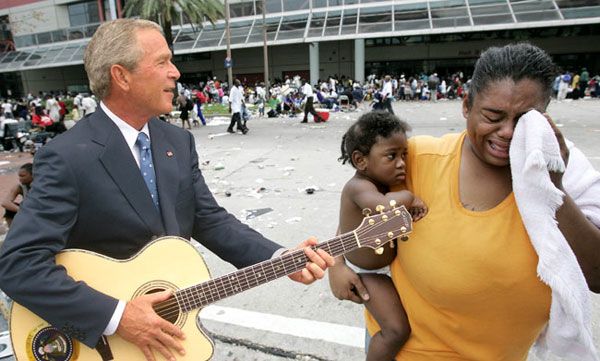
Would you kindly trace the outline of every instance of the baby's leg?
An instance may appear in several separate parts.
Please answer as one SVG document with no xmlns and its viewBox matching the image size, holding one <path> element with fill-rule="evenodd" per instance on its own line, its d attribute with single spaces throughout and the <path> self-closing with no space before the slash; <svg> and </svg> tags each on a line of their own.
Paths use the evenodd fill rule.
<svg viewBox="0 0 600 361">
<path fill-rule="evenodd" d="M 366 307 L 376 320 L 382 329 L 372 337 L 367 354 L 367 361 L 392 361 L 402 346 L 407 340 L 410 334 L 410 326 L 407 317 L 396 289 L 390 277 L 380 274 L 369 274 L 360 274 L 362 280 L 370 295 L 369 300 L 365 304 Z"/>
</svg>

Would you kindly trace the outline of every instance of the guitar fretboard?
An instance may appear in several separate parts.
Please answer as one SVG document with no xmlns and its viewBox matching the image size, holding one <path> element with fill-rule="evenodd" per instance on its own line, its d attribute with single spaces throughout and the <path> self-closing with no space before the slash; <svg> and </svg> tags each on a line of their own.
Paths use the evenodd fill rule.
<svg viewBox="0 0 600 361">
<path fill-rule="evenodd" d="M 182 311 L 187 312 L 197 308 L 206 306 L 217 301 L 298 271 L 305 267 L 308 259 L 303 250 L 294 250 L 277 258 L 259 263 L 234 272 L 176 292 L 175 297 Z M 354 232 L 349 232 L 312 247 L 314 249 L 323 249 L 334 257 L 344 254 L 360 247 Z"/>
</svg>

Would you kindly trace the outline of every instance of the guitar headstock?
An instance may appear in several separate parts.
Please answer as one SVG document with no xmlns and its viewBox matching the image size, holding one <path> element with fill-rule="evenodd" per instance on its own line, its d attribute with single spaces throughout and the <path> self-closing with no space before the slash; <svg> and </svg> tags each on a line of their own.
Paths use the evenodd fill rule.
<svg viewBox="0 0 600 361">
<path fill-rule="evenodd" d="M 408 239 L 407 235 L 412 232 L 412 218 L 407 209 L 403 206 L 396 207 L 395 202 L 391 202 L 391 207 L 386 211 L 384 206 L 377 206 L 378 213 L 371 215 L 367 211 L 366 216 L 358 227 L 354 231 L 358 243 L 360 247 L 369 247 L 377 250 L 387 243 L 397 238 L 405 241 Z"/>
</svg>

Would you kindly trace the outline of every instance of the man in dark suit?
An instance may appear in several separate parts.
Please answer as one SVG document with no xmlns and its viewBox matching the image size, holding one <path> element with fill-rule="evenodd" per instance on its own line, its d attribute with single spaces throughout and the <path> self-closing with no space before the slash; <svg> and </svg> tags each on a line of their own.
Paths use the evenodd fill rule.
<svg viewBox="0 0 600 361">
<path fill-rule="evenodd" d="M 35 182 L 6 238 L 0 257 L 0 287 L 12 298 L 56 327 L 93 348 L 102 335 L 118 334 L 141 349 L 149 361 L 154 359 L 153 350 L 173 360 L 173 351 L 184 352 L 178 339 L 185 337 L 179 328 L 159 317 L 152 308 L 152 304 L 169 298 L 169 292 L 141 296 L 128 301 L 115 299 L 69 277 L 63 268 L 55 265 L 55 254 L 65 248 L 82 248 L 120 259 L 131 257 L 152 239 L 164 235 L 175 235 L 198 240 L 220 257 L 238 267 L 248 266 L 280 254 L 282 248 L 240 222 L 218 205 L 209 190 L 198 167 L 198 159 L 192 133 L 157 120 L 157 116 L 171 111 L 175 82 L 180 74 L 171 61 L 171 53 L 157 24 L 144 20 L 121 19 L 101 25 L 87 47 L 84 60 L 91 88 L 102 101 L 98 110 L 80 121 L 70 130 L 39 150 L 34 163 Z M 289 277 L 307 284 L 324 276 L 324 270 L 334 262 L 327 253 L 306 248 L 305 252 L 310 261 L 305 269 Z M 313 238 L 298 246 L 303 248 L 316 244 Z"/>
</svg>

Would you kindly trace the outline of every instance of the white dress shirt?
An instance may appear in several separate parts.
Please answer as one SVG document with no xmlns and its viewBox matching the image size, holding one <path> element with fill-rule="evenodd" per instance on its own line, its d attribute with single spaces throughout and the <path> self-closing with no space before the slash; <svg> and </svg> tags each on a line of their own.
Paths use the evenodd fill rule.
<svg viewBox="0 0 600 361">
<path fill-rule="evenodd" d="M 140 132 L 145 133 L 148 137 L 148 139 L 151 139 L 148 125 L 146 123 L 141 131 L 134 128 L 116 115 L 101 101 L 100 107 L 119 129 L 123 136 L 139 168 L 140 165 L 140 151 L 136 144 L 137 138 Z M 120 299 L 119 302 L 108 324 L 103 333 L 103 335 L 109 336 L 115 334 L 123 314 L 125 308 L 126 302 Z"/>
</svg>

